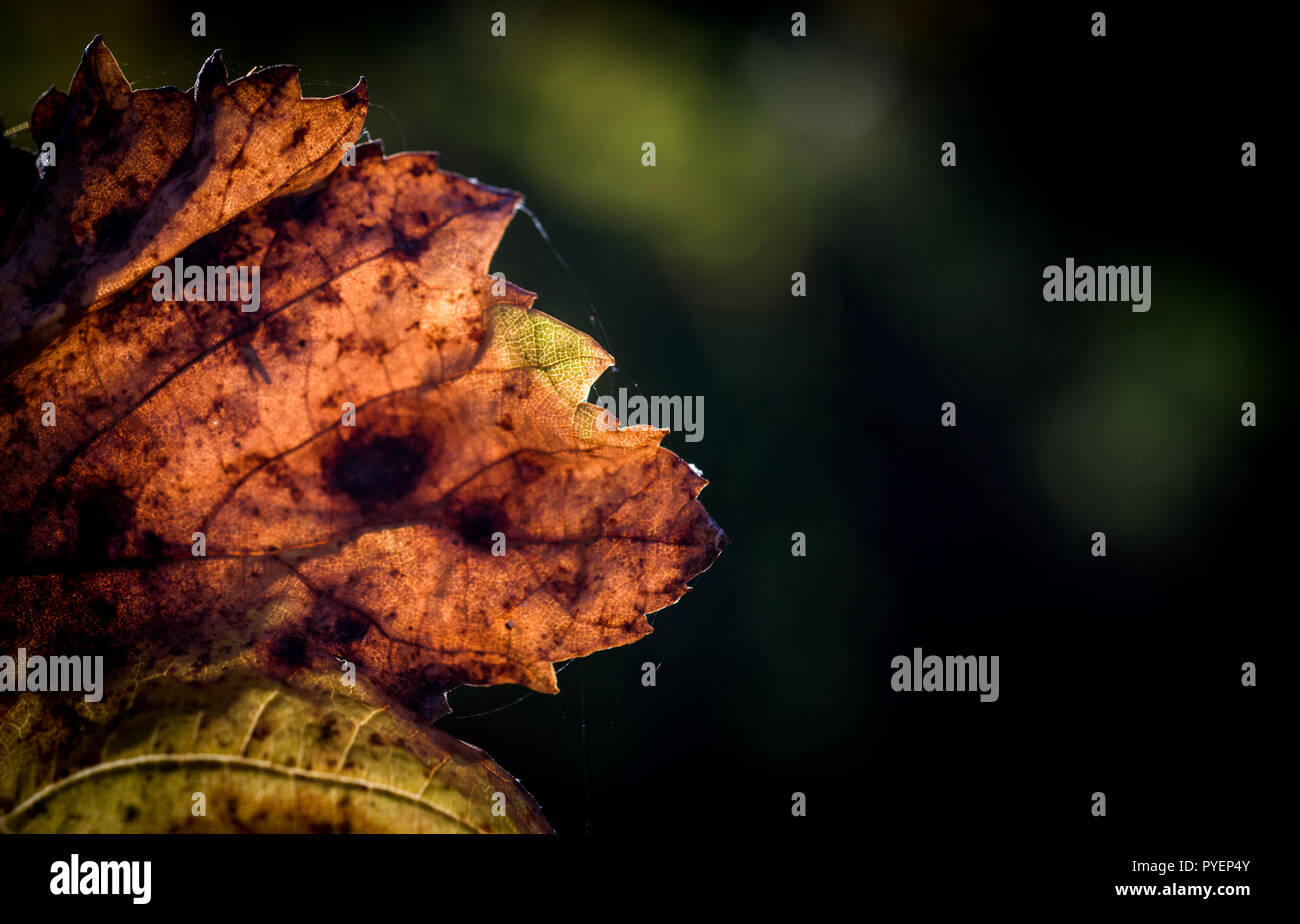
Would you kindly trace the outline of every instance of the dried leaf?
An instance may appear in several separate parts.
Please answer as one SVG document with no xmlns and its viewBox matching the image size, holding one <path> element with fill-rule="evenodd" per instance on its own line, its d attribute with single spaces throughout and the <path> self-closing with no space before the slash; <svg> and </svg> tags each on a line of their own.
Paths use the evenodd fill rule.
<svg viewBox="0 0 1300 924">
<path fill-rule="evenodd" d="M 663 430 L 604 428 L 600 409 L 581 400 L 611 359 L 592 339 L 531 308 L 534 296 L 512 286 L 494 295 L 487 263 L 522 197 L 440 171 L 432 154 L 383 155 L 376 143 L 357 148 L 357 165 L 338 169 L 314 192 L 263 201 L 180 254 L 186 265 L 261 265 L 261 308 L 249 314 L 223 303 L 157 302 L 150 278 L 140 278 L 96 309 L 65 318 L 63 330 L 38 351 L 13 353 L 0 398 L 9 413 L 0 436 L 11 488 L 0 503 L 0 545 L 9 574 L 0 583 L 0 650 L 104 651 L 118 668 L 166 662 L 173 676 L 190 679 L 215 664 L 253 667 L 285 681 L 337 671 L 340 658 L 356 664 L 364 698 L 431 718 L 445 711 L 445 691 L 459 683 L 521 683 L 551 693 L 557 689 L 552 663 L 636 640 L 650 630 L 644 615 L 674 602 L 719 553 L 726 539 L 695 498 L 707 482 L 659 444 Z M 5 323 L 21 329 L 35 303 L 5 301 Z M 148 243 L 149 259 L 127 261 L 137 278 L 167 249 Z M 40 425 L 46 401 L 58 408 L 57 427 Z M 195 532 L 206 537 L 206 557 L 191 555 Z M 355 407 L 356 427 L 341 426 L 345 403 Z"/>
<path fill-rule="evenodd" d="M 0 331 L 0 347 L 100 303 L 189 245 L 268 197 L 301 191 L 333 171 L 342 156 L 342 144 L 356 139 L 364 122 L 367 98 L 364 81 L 347 93 L 327 99 L 303 99 L 294 66 L 269 67 L 229 83 L 219 50 L 206 61 L 190 91 L 168 88 L 134 91 L 99 36 L 86 48 L 67 95 L 52 87 L 35 105 L 30 125 L 36 143 L 53 142 L 56 155 L 0 250 L 0 302 L 4 308 Z"/>
</svg>

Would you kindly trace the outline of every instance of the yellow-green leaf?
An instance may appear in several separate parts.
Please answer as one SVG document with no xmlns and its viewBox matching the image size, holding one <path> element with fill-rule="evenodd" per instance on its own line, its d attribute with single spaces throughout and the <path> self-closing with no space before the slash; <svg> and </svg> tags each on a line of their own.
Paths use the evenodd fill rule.
<svg viewBox="0 0 1300 924">
<path fill-rule="evenodd" d="M 0 831 L 32 833 L 145 833 L 178 832 L 534 833 L 551 831 L 538 807 L 520 785 L 482 752 L 428 726 L 419 726 L 390 710 L 373 708 L 334 688 L 291 688 L 253 672 L 236 672 L 210 684 L 191 684 L 160 676 L 141 681 L 131 696 L 112 696 L 97 704 L 79 703 L 73 708 L 55 695 L 25 693 L 0 724 Z"/>
</svg>

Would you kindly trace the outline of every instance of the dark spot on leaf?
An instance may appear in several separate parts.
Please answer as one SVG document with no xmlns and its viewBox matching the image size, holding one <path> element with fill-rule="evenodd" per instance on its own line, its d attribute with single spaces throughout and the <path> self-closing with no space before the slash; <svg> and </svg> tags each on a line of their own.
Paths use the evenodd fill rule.
<svg viewBox="0 0 1300 924">
<path fill-rule="evenodd" d="M 303 667 L 307 660 L 307 645 L 306 640 L 302 635 L 294 633 L 288 633 L 279 637 L 272 645 L 271 652 L 273 657 L 286 666 L 293 668 Z"/>
<path fill-rule="evenodd" d="M 75 558 L 82 565 L 98 564 L 122 554 L 125 536 L 135 527 L 135 503 L 116 485 L 108 485 L 97 490 L 82 499 L 75 507 L 76 527 L 76 543 Z"/>
<path fill-rule="evenodd" d="M 417 260 L 432 245 L 433 235 L 426 235 L 418 237 L 411 237 L 405 234 L 401 229 L 393 227 L 393 249 L 401 259 L 409 261 Z"/>
<path fill-rule="evenodd" d="M 331 485 L 367 509 L 380 504 L 390 504 L 411 494 L 428 467 L 432 446 L 429 440 L 419 435 L 400 437 L 383 435 L 371 438 L 358 437 L 344 442 L 340 452 L 328 462 L 327 477 Z"/>
<path fill-rule="evenodd" d="M 507 521 L 503 512 L 494 505 L 483 502 L 474 502 L 462 509 L 458 517 L 457 527 L 463 539 L 471 545 L 484 548 L 490 547 L 493 534 L 497 532 L 505 532 Z"/>
<path fill-rule="evenodd" d="M 365 636 L 371 624 L 359 615 L 350 613 L 339 617 L 335 622 L 333 628 L 334 636 L 340 643 L 347 644 L 360 640 Z"/>
<path fill-rule="evenodd" d="M 160 557 L 163 551 L 165 543 L 161 536 L 152 531 L 146 531 L 143 535 L 141 542 L 141 554 L 146 558 L 151 559 L 155 559 Z"/>
<path fill-rule="evenodd" d="M 525 457 L 517 458 L 516 467 L 520 480 L 525 484 L 531 484 L 541 478 L 545 473 L 545 467 L 541 464 Z"/>
<path fill-rule="evenodd" d="M 577 574 L 574 579 L 554 578 L 549 581 L 546 586 L 558 601 L 568 609 L 572 609 L 584 593 L 587 583 L 585 577 Z"/>
</svg>

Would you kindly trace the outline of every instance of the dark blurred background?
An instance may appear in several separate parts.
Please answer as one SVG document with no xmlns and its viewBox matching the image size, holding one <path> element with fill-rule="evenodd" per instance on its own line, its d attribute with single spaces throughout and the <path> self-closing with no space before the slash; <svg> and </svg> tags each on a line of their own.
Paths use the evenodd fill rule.
<svg viewBox="0 0 1300 924">
<path fill-rule="evenodd" d="M 1050 4 L 1026 11 L 961 3 L 793 4 L 808 15 L 807 38 L 791 38 L 789 6 L 712 13 L 698 5 L 491 3 L 207 6 L 207 38 L 190 37 L 190 11 L 130 0 L 95 6 L 48 0 L 5 10 L 0 117 L 14 126 L 49 84 L 66 87 L 85 43 L 100 32 L 135 86 L 189 85 L 206 54 L 220 46 L 233 76 L 261 64 L 298 63 L 307 93 L 328 96 L 367 76 L 373 101 L 367 127 L 390 151 L 438 149 L 443 167 L 524 192 L 555 249 L 520 214 L 493 263 L 552 314 L 595 335 L 619 360 L 597 390 L 705 396 L 704 441 L 665 441 L 712 480 L 701 499 L 735 542 L 678 605 L 654 615 L 651 637 L 565 666 L 556 698 L 513 689 L 458 690 L 443 728 L 487 750 L 534 794 L 559 832 L 838 831 L 884 842 L 911 832 L 977 854 L 1002 837 L 1021 838 L 1025 854 L 1099 844 L 1126 855 L 1161 838 L 1247 856 L 1275 795 L 1268 788 L 1284 733 L 1267 711 L 1285 680 L 1278 634 L 1293 605 L 1284 575 L 1292 510 L 1281 442 L 1292 411 L 1282 272 L 1292 264 L 1281 127 L 1284 67 L 1280 23 L 1244 3 L 1213 14 L 1138 14 L 1110 6 L 1107 38 L 1090 37 L 1092 6 Z M 892 693 L 890 659 L 919 646 L 932 653 L 1000 655 L 1001 699 Z M 1043 302 L 1041 270 L 1070 256 L 1082 264 L 1152 264 L 1153 306 Z M 1259 663 L 1260 687 L 1242 689 L 1242 661 Z M 957 403 L 958 428 L 939 427 L 941 402 Z M 1108 793 L 1108 818 L 1089 817 L 1094 790 Z M 791 818 L 791 792 L 807 793 L 809 817 Z M 1107 532 L 1108 558 L 1090 556 L 1092 531 Z M 1259 427 L 1240 426 L 1242 401 L 1258 404 Z M 640 686 L 642 662 L 660 663 L 656 688 Z M 957 143 L 958 167 L 939 167 L 942 142 Z M 1241 167 L 1242 142 L 1257 143 L 1259 166 Z M 656 142 L 657 167 L 641 167 L 641 142 Z M 807 558 L 790 556 L 792 532 L 807 534 Z M 507 13 L 507 37 L 490 36 L 493 11 Z M 792 272 L 807 273 L 807 297 L 791 297 Z"/>
</svg>

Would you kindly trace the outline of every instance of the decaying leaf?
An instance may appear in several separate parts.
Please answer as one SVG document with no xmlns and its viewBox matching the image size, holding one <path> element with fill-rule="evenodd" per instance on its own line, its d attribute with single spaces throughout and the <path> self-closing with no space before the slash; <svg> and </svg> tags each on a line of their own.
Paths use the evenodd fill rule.
<svg viewBox="0 0 1300 924">
<path fill-rule="evenodd" d="M 519 290 L 493 298 L 486 263 L 519 198 L 436 170 L 431 155 L 380 156 L 377 146 L 365 146 L 355 169 L 337 171 L 320 193 L 264 205 L 181 256 L 186 262 L 245 261 L 261 265 L 261 310 L 244 317 L 218 305 L 156 303 L 149 278 L 76 324 L 9 379 L 22 412 L 9 418 L 4 451 L 13 479 L 2 519 L 21 572 L 6 583 L 8 610 L 21 638 L 41 647 L 92 637 L 100 644 L 149 638 L 153 647 L 189 647 L 201 658 L 257 642 L 263 665 L 277 673 L 353 660 L 364 676 L 421 713 L 455 683 L 516 682 L 556 690 L 551 663 L 634 640 L 649 631 L 643 615 L 674 601 L 720 549 L 721 535 L 694 498 L 705 482 L 659 444 L 661 430 L 603 430 L 594 425 L 599 409 L 578 399 L 611 359 L 585 336 L 527 307 L 533 297 Z M 46 400 L 63 409 L 57 427 L 40 426 L 40 407 Z M 205 534 L 207 557 L 192 556 L 193 533 Z M 341 426 L 344 403 L 356 407 L 356 427 Z M 490 553 L 499 532 L 507 554 Z"/>
<path fill-rule="evenodd" d="M 155 676 L 100 704 L 69 708 L 50 698 L 28 695 L 0 732 L 0 833 L 272 833 L 298 831 L 376 833 L 545 833 L 551 830 L 530 797 L 486 755 L 438 730 L 417 725 L 337 693 L 291 687 L 246 671 L 200 686 Z"/>
<path fill-rule="evenodd" d="M 0 302 L 4 307 L 0 346 L 108 298 L 180 250 L 264 199 L 305 189 L 335 168 L 341 156 L 341 144 L 355 139 L 364 121 L 367 97 L 364 81 L 348 93 L 327 99 L 302 99 L 296 67 L 271 66 L 229 83 L 219 50 L 206 61 L 190 91 L 168 88 L 133 91 L 100 36 L 88 45 L 67 94 L 51 87 L 36 103 L 29 123 L 36 143 L 54 143 L 56 166 L 43 168 L 43 176 L 0 252 Z"/>
<path fill-rule="evenodd" d="M 356 136 L 365 112 L 364 87 L 328 100 L 301 100 L 294 69 L 267 69 L 227 84 L 218 54 L 205 63 L 193 92 L 131 91 L 98 39 L 88 48 L 69 95 L 48 92 L 37 105 L 33 134 L 61 139 L 58 167 L 47 169 L 13 226 L 0 276 L 3 328 L 0 443 L 9 488 L 0 499 L 0 650 L 105 655 L 108 669 L 134 677 L 165 674 L 173 685 L 251 671 L 304 689 L 355 664 L 357 701 L 390 709 L 395 721 L 437 718 L 455 684 L 517 683 L 555 693 L 554 663 L 636 640 L 651 630 L 644 615 L 676 601 L 727 540 L 696 499 L 706 481 L 660 444 L 664 430 L 623 428 L 584 398 L 612 358 L 591 339 L 532 308 L 534 295 L 488 276 L 489 261 L 522 196 L 439 170 L 433 153 L 384 155 L 378 142 L 357 146 L 354 164 L 339 166 L 340 143 Z M 257 310 L 202 292 L 190 298 L 158 289 L 152 269 L 175 255 L 183 266 L 261 268 Z M 13 700 L 0 695 L 0 731 L 14 723 Z"/>
</svg>

